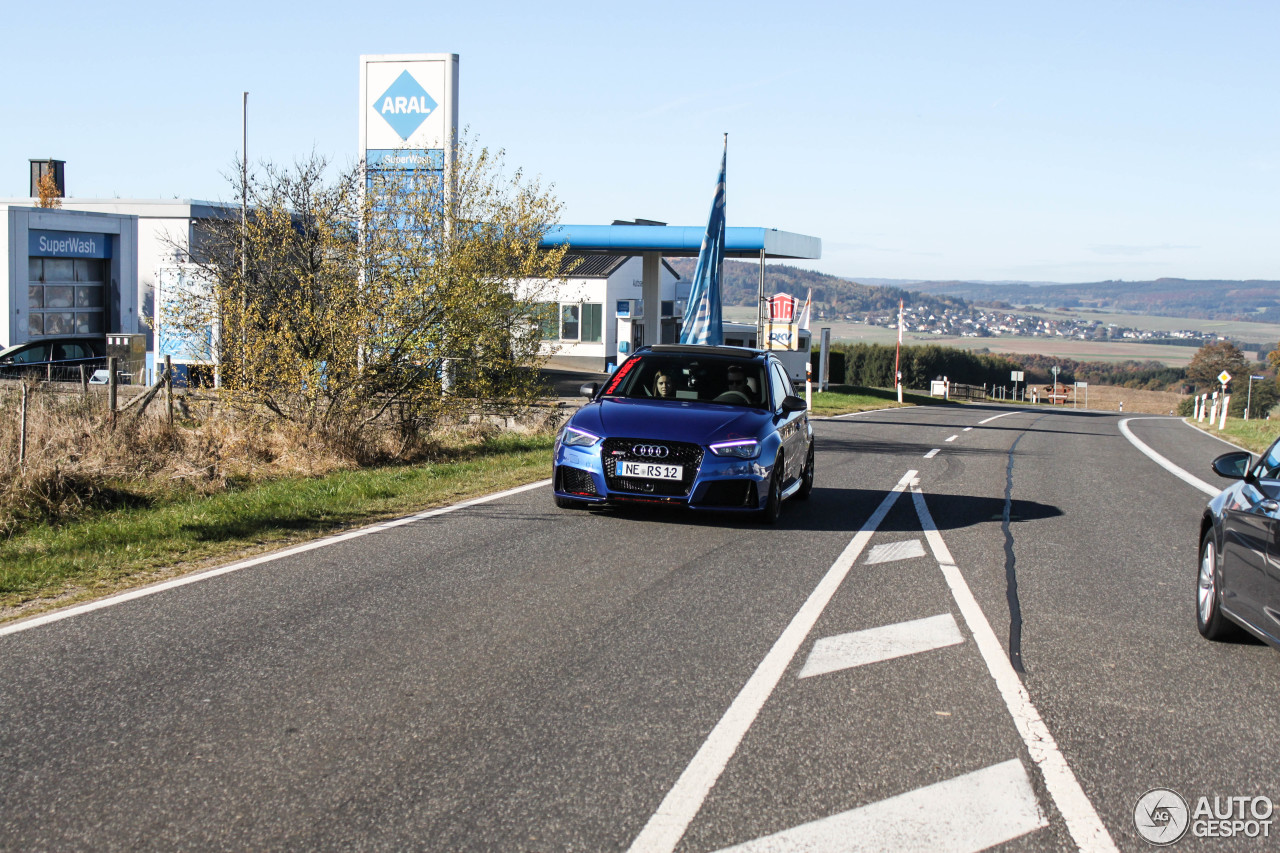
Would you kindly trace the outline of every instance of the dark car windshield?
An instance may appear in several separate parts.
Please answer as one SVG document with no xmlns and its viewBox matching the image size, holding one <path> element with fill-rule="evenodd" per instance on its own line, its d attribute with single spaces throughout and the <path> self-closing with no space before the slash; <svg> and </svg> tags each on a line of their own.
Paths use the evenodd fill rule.
<svg viewBox="0 0 1280 853">
<path fill-rule="evenodd" d="M 758 408 L 767 406 L 767 385 L 762 364 L 753 360 L 724 358 L 680 353 L 638 354 L 622 364 L 606 384 L 602 396 L 701 402 Z"/>
</svg>

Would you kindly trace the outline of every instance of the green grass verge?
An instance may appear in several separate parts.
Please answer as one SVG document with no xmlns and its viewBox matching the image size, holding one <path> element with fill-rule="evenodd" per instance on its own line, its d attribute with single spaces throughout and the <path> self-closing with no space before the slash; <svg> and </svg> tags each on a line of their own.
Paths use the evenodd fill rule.
<svg viewBox="0 0 1280 853">
<path fill-rule="evenodd" d="M 1215 426 L 1210 427 L 1207 421 L 1202 424 L 1189 418 L 1189 422 L 1211 434 L 1225 439 L 1257 454 L 1262 454 L 1280 435 L 1280 420 L 1251 420 L 1229 419 L 1224 429 L 1220 430 Z"/>
<path fill-rule="evenodd" d="M 843 385 L 831 385 L 829 391 L 814 393 L 812 397 L 812 413 L 821 416 L 830 416 L 870 410 L 906 406 L 951 404 L 946 401 L 926 395 L 904 392 L 902 404 L 898 404 L 896 390 Z"/>
<path fill-rule="evenodd" d="M 455 461 L 341 472 L 322 477 L 282 479 L 258 483 L 212 496 L 193 496 L 95 513 L 69 524 L 34 526 L 0 543 L 0 620 L 34 612 L 26 602 L 61 604 L 152 581 L 180 570 L 284 546 L 342 529 L 415 512 L 549 477 L 552 436 L 508 436 L 460 451 Z"/>
</svg>

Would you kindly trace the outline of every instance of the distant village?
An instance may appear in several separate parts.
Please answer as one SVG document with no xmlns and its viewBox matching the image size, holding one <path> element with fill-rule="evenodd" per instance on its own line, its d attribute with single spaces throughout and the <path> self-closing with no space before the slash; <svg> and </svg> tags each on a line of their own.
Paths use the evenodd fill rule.
<svg viewBox="0 0 1280 853">
<path fill-rule="evenodd" d="M 970 311 L 945 309 L 941 311 L 907 307 L 903 319 L 905 329 L 911 332 L 966 337 L 998 337 L 1002 336 L 1053 337 L 1098 341 L 1128 341 L 1193 346 L 1197 347 L 1219 339 L 1218 335 L 1190 329 L 1152 331 L 1076 317 L 1059 319 L 1052 319 L 997 310 L 976 308 Z M 860 323 L 897 329 L 898 311 L 864 314 L 844 314 L 839 318 L 846 322 Z"/>
</svg>

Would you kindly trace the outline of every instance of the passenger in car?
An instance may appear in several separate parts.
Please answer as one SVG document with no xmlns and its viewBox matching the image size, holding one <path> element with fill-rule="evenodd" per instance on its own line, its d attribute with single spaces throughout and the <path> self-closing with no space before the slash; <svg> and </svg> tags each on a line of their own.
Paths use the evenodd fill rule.
<svg viewBox="0 0 1280 853">
<path fill-rule="evenodd" d="M 654 381 L 653 394 L 656 398 L 674 399 L 676 395 L 676 383 L 674 378 L 668 371 L 662 370 L 657 373 Z"/>
</svg>

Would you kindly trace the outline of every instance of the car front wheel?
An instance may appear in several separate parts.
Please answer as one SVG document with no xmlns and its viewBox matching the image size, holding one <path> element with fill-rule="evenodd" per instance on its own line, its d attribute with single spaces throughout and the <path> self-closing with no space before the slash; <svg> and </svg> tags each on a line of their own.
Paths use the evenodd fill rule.
<svg viewBox="0 0 1280 853">
<path fill-rule="evenodd" d="M 1197 585 L 1196 613 L 1198 630 L 1206 638 L 1212 640 L 1225 640 L 1234 636 L 1239 632 L 1221 611 L 1222 592 L 1221 587 L 1221 576 L 1217 569 L 1216 548 L 1212 530 L 1208 530 L 1203 538 L 1200 549 L 1200 558 Z"/>
<path fill-rule="evenodd" d="M 764 506 L 759 513 L 758 520 L 765 524 L 773 524 L 778 520 L 781 511 L 782 495 L 783 458 L 780 454 L 775 461 L 768 486 L 768 497 Z"/>
<path fill-rule="evenodd" d="M 808 500 L 813 487 L 815 474 L 815 453 L 812 440 L 809 445 L 805 466 L 801 474 L 801 484 L 795 496 L 798 500 Z"/>
</svg>

